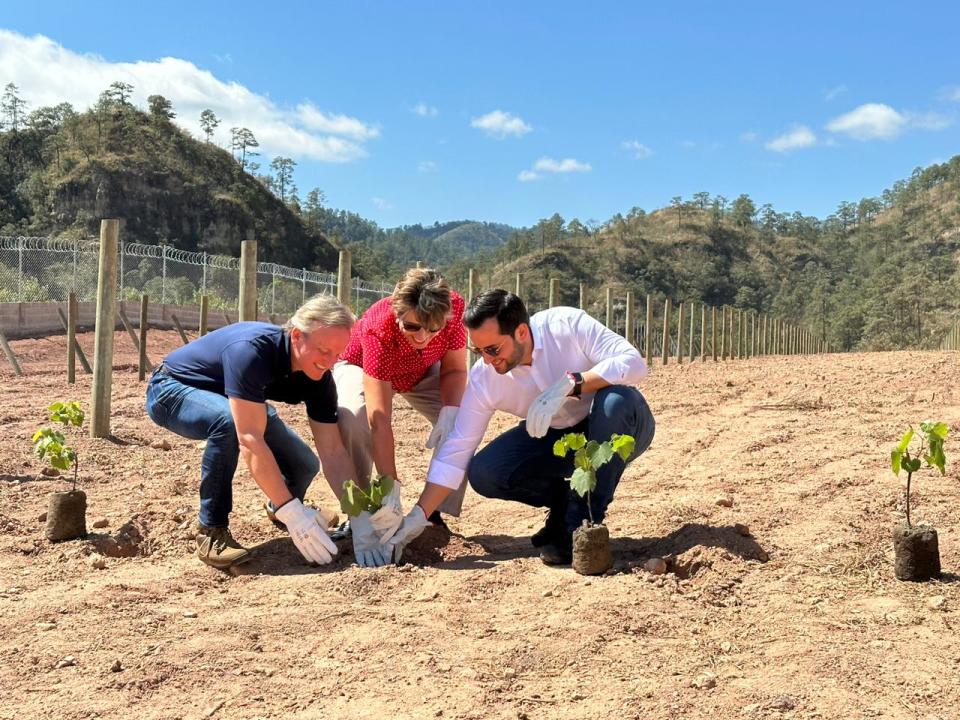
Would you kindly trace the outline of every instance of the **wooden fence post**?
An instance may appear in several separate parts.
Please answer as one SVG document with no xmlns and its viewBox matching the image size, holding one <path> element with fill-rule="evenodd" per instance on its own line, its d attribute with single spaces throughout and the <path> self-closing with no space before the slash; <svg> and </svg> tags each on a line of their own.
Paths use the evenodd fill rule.
<svg viewBox="0 0 960 720">
<path fill-rule="evenodd" d="M 148 308 L 149 299 L 147 294 L 141 296 L 140 314 L 138 366 L 138 381 L 144 381 L 148 362 L 147 355 Z"/>
<path fill-rule="evenodd" d="M 102 438 L 110 436 L 110 424 L 114 330 L 116 321 L 117 265 L 119 234 L 119 221 L 115 219 L 105 219 L 101 221 L 98 272 L 97 306 L 96 317 L 92 390 L 91 396 L 92 418 L 90 425 L 91 438 Z"/>
<path fill-rule="evenodd" d="M 13 369 L 15 376 L 22 376 L 22 370 L 12 350 L 4 333 L 0 330 L 0 346 Z"/>
<path fill-rule="evenodd" d="M 702 302 L 701 307 L 701 362 L 706 362 L 707 353 L 706 350 L 706 341 L 707 337 L 706 333 L 707 321 L 707 305 Z"/>
<path fill-rule="evenodd" d="M 580 309 L 586 309 L 586 285 L 582 281 L 579 285 L 579 305 L 578 305 Z"/>
<path fill-rule="evenodd" d="M 67 366 L 68 384 L 75 384 L 76 368 L 76 336 L 77 314 L 77 301 L 75 292 L 69 292 L 67 303 Z"/>
<path fill-rule="evenodd" d="M 627 291 L 626 296 L 625 321 L 624 336 L 631 345 L 635 345 L 635 328 L 634 295 L 632 291 Z"/>
<path fill-rule="evenodd" d="M 716 325 L 717 321 L 717 309 L 715 306 L 711 306 L 711 350 L 713 362 L 717 362 L 718 358 L 717 349 L 717 329 Z"/>
<path fill-rule="evenodd" d="M 556 307 L 560 305 L 559 279 L 551 278 L 549 281 L 548 307 Z"/>
<path fill-rule="evenodd" d="M 644 339 L 644 356 L 648 367 L 652 366 L 653 358 L 652 354 L 653 350 L 652 338 L 653 336 L 653 315 L 654 311 L 652 297 L 649 293 L 646 296 L 645 320 Z"/>
<path fill-rule="evenodd" d="M 685 316 L 685 303 L 681 300 L 678 304 L 678 323 L 677 344 L 676 357 L 678 365 L 682 364 L 684 359 L 683 344 L 683 335 Z"/>
<path fill-rule="evenodd" d="M 246 240 L 241 243 L 239 295 L 239 322 L 257 320 L 257 240 Z"/>
<path fill-rule="evenodd" d="M 209 296 L 205 294 L 200 297 L 200 307 L 198 329 L 198 336 L 203 337 L 208 331 Z"/>
<path fill-rule="evenodd" d="M 668 363 L 670 347 L 670 340 L 671 302 L 670 298 L 665 299 L 663 330 L 662 347 L 662 363 L 665 367 Z"/>
<path fill-rule="evenodd" d="M 350 307 L 351 295 L 351 278 L 352 266 L 350 250 L 340 250 L 339 255 L 337 283 L 337 297 L 339 302 L 345 306 Z"/>
<path fill-rule="evenodd" d="M 694 351 L 694 340 L 695 318 L 695 302 L 691 300 L 689 315 L 690 318 L 689 325 L 688 358 L 692 364 L 695 358 Z"/>
<path fill-rule="evenodd" d="M 726 331 L 727 323 L 727 307 L 723 304 L 720 309 L 721 320 L 720 333 L 720 356 L 721 360 L 727 360 L 727 335 Z"/>
<path fill-rule="evenodd" d="M 613 307 L 612 295 L 613 289 L 607 286 L 605 296 L 605 324 L 608 329 L 612 329 L 612 305 Z"/>
<path fill-rule="evenodd" d="M 516 276 L 515 289 L 515 293 L 518 297 L 522 297 L 521 294 L 521 274 L 517 272 Z M 472 300 L 471 298 L 467 301 Z"/>
</svg>

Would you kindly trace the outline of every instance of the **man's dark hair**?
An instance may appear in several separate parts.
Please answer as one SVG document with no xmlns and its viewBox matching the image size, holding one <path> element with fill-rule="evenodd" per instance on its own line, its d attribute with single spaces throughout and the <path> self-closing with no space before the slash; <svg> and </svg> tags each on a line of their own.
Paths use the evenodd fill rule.
<svg viewBox="0 0 960 720">
<path fill-rule="evenodd" d="M 463 322 L 466 327 L 471 330 L 479 328 L 484 322 L 491 318 L 496 318 L 500 334 L 513 337 L 516 330 L 520 324 L 529 324 L 529 314 L 521 298 L 515 294 L 502 289 L 496 289 L 483 292 L 471 300 L 463 315 Z"/>
</svg>

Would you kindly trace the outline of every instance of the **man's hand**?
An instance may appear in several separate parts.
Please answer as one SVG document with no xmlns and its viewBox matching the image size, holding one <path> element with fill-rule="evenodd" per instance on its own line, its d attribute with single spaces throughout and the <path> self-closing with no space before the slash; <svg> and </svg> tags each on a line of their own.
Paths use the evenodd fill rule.
<svg viewBox="0 0 960 720">
<path fill-rule="evenodd" d="M 439 413 L 438 419 L 431 432 L 425 445 L 426 449 L 432 449 L 438 451 L 454 427 L 457 413 L 459 408 L 455 406 L 443 406 Z"/>
<path fill-rule="evenodd" d="M 386 543 L 394 534 L 400 526 L 403 520 L 403 512 L 400 494 L 400 485 L 399 481 L 394 480 L 393 487 L 389 493 L 383 498 L 380 509 L 370 515 L 370 523 L 372 527 L 379 535 L 379 543 Z"/>
<path fill-rule="evenodd" d="M 337 547 L 326 533 L 322 526 L 323 520 L 316 509 L 305 507 L 299 499 L 294 498 L 277 509 L 275 514 L 278 519 L 285 524 L 292 539 L 297 548 L 308 562 L 319 564 L 328 564 L 337 553 Z"/>
<path fill-rule="evenodd" d="M 570 376 L 565 374 L 562 378 L 548 388 L 534 400 L 527 413 L 526 420 L 526 428 L 530 437 L 539 438 L 545 436 L 550 426 L 552 419 L 574 386 L 574 382 Z"/>
<path fill-rule="evenodd" d="M 371 523 L 371 516 L 369 512 L 365 511 L 350 519 L 353 546 L 356 562 L 361 567 L 380 567 L 390 563 L 393 548 L 389 545 L 381 542 L 378 537 L 378 533 Z"/>
<path fill-rule="evenodd" d="M 393 550 L 393 555 L 392 559 L 394 563 L 398 563 L 406 546 L 413 540 L 422 533 L 425 528 L 430 526 L 431 524 L 427 519 L 421 506 L 418 503 L 406 516 L 403 520 L 402 524 L 390 540 L 389 544 Z"/>
</svg>

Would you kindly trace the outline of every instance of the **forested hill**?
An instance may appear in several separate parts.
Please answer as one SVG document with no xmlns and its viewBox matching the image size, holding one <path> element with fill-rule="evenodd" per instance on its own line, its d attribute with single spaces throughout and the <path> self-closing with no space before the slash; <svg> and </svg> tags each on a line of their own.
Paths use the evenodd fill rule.
<svg viewBox="0 0 960 720">
<path fill-rule="evenodd" d="M 759 207 L 745 194 L 732 201 L 703 192 L 689 199 L 675 197 L 671 207 L 647 213 L 639 208 L 612 218 L 594 233 L 576 221 L 565 222 L 559 214 L 515 235 L 486 265 L 484 283 L 513 287 L 516 272 L 523 274 L 525 294 L 542 304 L 548 276 L 561 279 L 565 302 L 577 303 L 578 282 L 585 282 L 592 291 L 592 309 L 599 314 L 602 288 L 612 285 L 620 296 L 629 288 L 640 299 L 650 292 L 656 300 L 697 301 L 775 314 L 810 328 L 842 349 L 882 349 L 936 346 L 960 308 L 960 155 L 945 163 L 918 169 L 877 197 L 839 203 L 837 211 L 823 220 L 798 213 L 782 213 L 767 205 Z"/>
</svg>

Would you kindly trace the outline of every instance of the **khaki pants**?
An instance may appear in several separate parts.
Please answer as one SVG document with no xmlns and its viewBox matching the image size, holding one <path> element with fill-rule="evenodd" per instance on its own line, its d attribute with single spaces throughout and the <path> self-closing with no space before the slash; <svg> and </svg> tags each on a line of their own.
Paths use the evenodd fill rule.
<svg viewBox="0 0 960 720">
<path fill-rule="evenodd" d="M 338 393 L 338 427 L 344 444 L 353 461 L 358 476 L 357 483 L 369 482 L 373 466 L 372 439 L 365 403 L 362 368 L 340 360 L 332 370 Z M 439 376 L 439 363 L 435 363 L 428 371 L 426 376 L 410 391 L 402 394 L 417 412 L 429 421 L 432 427 L 436 423 L 441 407 Z M 439 512 L 456 517 L 460 516 L 467 484 L 464 480 L 459 488 L 449 495 L 439 507 Z"/>
</svg>

